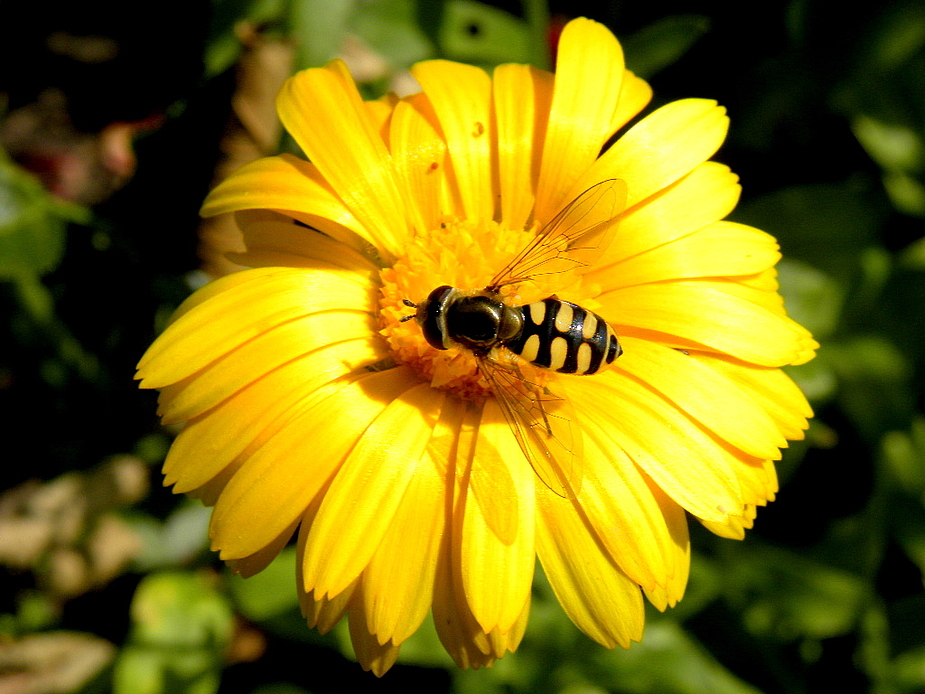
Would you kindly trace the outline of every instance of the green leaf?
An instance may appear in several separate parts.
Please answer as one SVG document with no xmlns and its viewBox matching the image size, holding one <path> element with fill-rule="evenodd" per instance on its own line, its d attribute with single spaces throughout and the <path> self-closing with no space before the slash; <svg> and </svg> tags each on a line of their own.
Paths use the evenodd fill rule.
<svg viewBox="0 0 925 694">
<path fill-rule="evenodd" d="M 65 231 L 67 223 L 71 221 L 86 221 L 88 214 L 83 208 L 57 200 L 46 191 L 37 180 L 16 165 L 0 149 L 0 280 L 35 277 L 53 270 L 59 263 L 64 253 Z"/>
<path fill-rule="evenodd" d="M 895 208 L 904 213 L 920 217 L 925 216 L 925 182 L 921 179 L 925 171 L 925 143 L 923 133 L 904 122 L 889 122 L 884 118 L 861 113 L 852 122 L 853 131 L 859 142 L 884 171 L 882 177 L 883 185 Z"/>
<path fill-rule="evenodd" d="M 920 592 L 899 599 L 889 604 L 887 612 L 891 639 L 890 645 L 894 654 L 910 654 L 911 660 L 917 661 L 925 651 L 925 632 L 922 628 L 923 618 L 925 618 L 925 593 Z M 925 681 L 925 669 L 920 673 L 921 681 Z"/>
<path fill-rule="evenodd" d="M 527 23 L 499 9 L 471 0 L 448 0 L 437 40 L 445 58 L 486 66 L 491 66 L 506 62 L 529 63 L 534 55 L 530 45 L 531 33 Z"/>
<path fill-rule="evenodd" d="M 905 355 L 891 342 L 878 336 L 861 335 L 845 340 L 828 342 L 817 358 L 828 365 L 838 377 L 838 400 L 857 428 L 873 442 L 878 442 L 885 431 L 907 428 L 914 410 L 914 397 L 909 388 L 908 379 L 910 365 Z"/>
<path fill-rule="evenodd" d="M 720 595 L 723 583 L 722 569 L 716 562 L 699 553 L 694 553 L 691 557 L 690 575 L 683 599 L 667 613 L 669 619 L 682 621 L 688 617 L 696 614 Z"/>
<path fill-rule="evenodd" d="M 174 566 L 187 562 L 197 555 L 208 549 L 208 527 L 212 511 L 197 500 L 185 499 L 162 523 L 148 516 L 138 515 L 129 517 L 128 521 L 143 540 L 143 551 L 134 561 L 136 570 L 149 570 Z"/>
<path fill-rule="evenodd" d="M 152 465 L 162 463 L 166 456 L 170 445 L 170 440 L 164 432 L 156 432 L 145 436 L 138 440 L 134 447 L 133 454 L 143 460 L 147 463 Z"/>
<path fill-rule="evenodd" d="M 30 591 L 18 596 L 17 604 L 17 613 L 15 617 L 16 628 L 22 633 L 47 629 L 54 625 L 59 606 L 55 605 L 53 597 L 43 592 L 35 591 Z"/>
<path fill-rule="evenodd" d="M 298 600 L 295 582 L 297 555 L 295 547 L 287 547 L 261 572 L 246 579 L 236 574 L 229 578 L 229 589 L 236 604 L 243 615 L 252 621 L 261 622 L 298 607 Z"/>
<path fill-rule="evenodd" d="M 296 566 L 298 559 L 296 547 L 286 547 L 263 571 L 247 578 L 227 572 L 228 588 L 235 606 L 245 618 L 259 624 L 263 630 L 292 642 L 339 650 L 344 653 L 351 653 L 349 634 L 344 631 L 342 640 L 339 633 L 320 634 L 317 630 L 308 627 L 300 609 L 296 580 Z M 346 628 L 346 619 L 337 626 Z"/>
<path fill-rule="evenodd" d="M 833 398 L 838 388 L 838 379 L 830 363 L 826 359 L 817 357 L 810 362 L 796 366 L 787 366 L 783 369 L 794 381 L 810 402 L 818 403 L 827 402 Z M 813 428 L 818 420 L 811 420 L 809 434 L 813 433 Z M 791 443 L 791 448 L 796 444 Z M 815 432 L 822 434 L 827 432 Z"/>
<path fill-rule="evenodd" d="M 133 639 L 144 643 L 188 647 L 224 647 L 230 638 L 233 625 L 232 615 L 227 599 L 215 588 L 213 579 L 204 574 L 175 571 L 167 571 L 147 575 L 138 586 L 131 605 Z"/>
<path fill-rule="evenodd" d="M 901 212 L 915 217 L 925 217 L 925 184 L 916 177 L 902 172 L 888 171 L 883 174 L 883 184 L 888 196 L 896 209 Z"/>
<path fill-rule="evenodd" d="M 815 268 L 807 263 L 784 257 L 777 266 L 780 283 L 780 291 L 784 298 L 788 314 L 795 320 L 809 330 L 817 340 L 832 334 L 837 328 L 844 298 L 845 289 L 843 284 L 838 282 L 822 271 Z"/>
<path fill-rule="evenodd" d="M 890 662 L 890 627 L 883 604 L 875 601 L 871 603 L 865 611 L 857 631 L 860 643 L 855 656 L 855 660 L 859 669 L 865 673 L 871 681 L 870 691 L 889 691 L 892 686 L 892 676 Z"/>
<path fill-rule="evenodd" d="M 925 68 L 925 16 L 920 2 L 900 1 L 883 4 L 863 37 L 856 55 L 850 58 L 854 68 L 833 96 L 834 105 L 849 117 L 855 136 L 873 160 L 881 167 L 883 186 L 894 207 L 901 213 L 925 218 L 925 104 L 922 100 L 922 75 Z"/>
<path fill-rule="evenodd" d="M 753 547 L 752 552 L 735 554 L 724 573 L 727 583 L 726 593 L 736 611 L 741 612 L 744 623 L 752 633 L 781 640 L 822 639 L 843 635 L 852 631 L 869 597 L 867 584 L 854 574 L 783 549 L 767 547 Z"/>
<path fill-rule="evenodd" d="M 218 691 L 221 677 L 221 669 L 216 657 L 210 657 L 195 651 L 156 649 L 146 646 L 130 645 L 121 651 L 116 661 L 113 676 L 113 690 L 115 694 L 213 694 Z"/>
<path fill-rule="evenodd" d="M 355 0 L 289 0 L 287 21 L 289 25 L 289 34 L 297 41 L 296 69 L 302 69 L 323 65 L 336 56 L 341 48 L 350 22 L 358 4 Z"/>
<path fill-rule="evenodd" d="M 234 626 L 233 616 L 227 599 L 214 588 L 214 579 L 207 575 L 172 571 L 148 575 L 139 584 L 131 605 L 132 626 L 129 641 L 117 659 L 114 674 L 114 691 L 118 694 L 156 694 L 160 692 L 181 692 L 191 694 L 212 694 L 218 689 L 224 657 Z"/>
<path fill-rule="evenodd" d="M 756 690 L 735 676 L 709 654 L 701 644 L 677 624 L 675 609 L 665 616 L 651 609 L 642 642 L 632 644 L 628 650 L 617 648 L 609 650 L 591 641 L 567 618 L 555 597 L 542 570 L 539 566 L 535 577 L 530 616 L 523 641 L 517 651 L 494 664 L 492 668 L 483 672 L 461 671 L 454 676 L 454 692 L 470 694 L 562 692 L 595 694 L 616 691 L 628 693 L 701 694 L 705 692 L 728 694 L 756 694 Z M 699 561 L 691 575 L 700 595 L 693 595 L 692 612 L 715 594 L 720 578 L 709 564 Z"/>
<path fill-rule="evenodd" d="M 204 58 L 206 75 L 211 77 L 221 73 L 230 68 L 239 58 L 242 47 L 238 33 L 239 23 L 246 22 L 263 28 L 281 23 L 284 16 L 287 4 L 286 0 L 213 0 L 213 11 L 211 17 L 211 24 Z"/>
<path fill-rule="evenodd" d="M 881 119 L 862 114 L 853 119 L 852 128 L 855 135 L 874 160 L 883 168 L 898 170 L 917 170 L 925 166 L 925 144 L 914 129 L 903 124 L 893 124 Z"/>
<path fill-rule="evenodd" d="M 857 255 L 867 247 L 875 244 L 877 235 L 886 217 L 888 208 L 879 192 L 856 188 L 849 184 L 816 184 L 786 188 L 753 200 L 740 206 L 733 215 L 734 220 L 765 230 L 776 237 L 785 256 L 805 261 L 839 281 L 845 281 L 857 271 Z"/>
<path fill-rule="evenodd" d="M 669 16 L 642 29 L 623 41 L 627 68 L 643 79 L 649 79 L 663 69 L 673 64 L 710 29 L 710 18 L 700 15 L 687 14 Z"/>
<path fill-rule="evenodd" d="M 918 648 L 907 651 L 896 658 L 893 665 L 894 675 L 894 681 L 899 691 L 908 692 L 919 692 L 925 689 L 925 645 Z"/>
<path fill-rule="evenodd" d="M 917 54 L 925 50 L 925 15 L 919 2 L 908 0 L 904 2 L 885 3 L 886 8 L 882 18 L 870 33 L 868 54 L 870 69 L 877 71 L 892 69 L 912 62 Z"/>
<path fill-rule="evenodd" d="M 668 694 L 757 694 L 757 690 L 732 674 L 683 629 L 670 619 L 648 623 L 642 642 L 627 650 L 617 649 L 612 651 L 597 649 L 590 653 L 588 670 L 591 675 L 590 681 L 609 691 L 615 682 L 619 682 L 620 691 L 642 694 L 653 692 Z"/>
<path fill-rule="evenodd" d="M 399 657 L 398 662 L 426 667 L 455 667 L 451 658 L 442 645 L 433 622 L 432 615 L 428 614 L 420 628 L 408 639 L 403 643 Z"/>
<path fill-rule="evenodd" d="M 911 496 L 900 494 L 894 494 L 890 501 L 890 513 L 888 518 L 893 536 L 902 548 L 909 560 L 919 567 L 920 571 L 925 572 L 925 507 L 921 493 Z"/>
<path fill-rule="evenodd" d="M 925 418 L 920 413 L 913 422 L 909 430 L 887 432 L 881 443 L 882 456 L 886 469 L 891 473 L 891 477 L 905 492 L 916 495 L 925 495 L 925 466 L 921 465 L 925 457 Z"/>
<path fill-rule="evenodd" d="M 166 666 L 163 655 L 150 650 L 129 646 L 122 650 L 117 659 L 114 672 L 114 691 L 118 694 L 159 694 L 165 691 L 165 672 Z"/>
<path fill-rule="evenodd" d="M 413 0 L 379 0 L 379 1 L 362 5 L 353 18 L 351 28 L 368 44 L 379 53 L 396 68 L 403 69 L 434 54 L 434 47 L 417 23 L 416 4 Z"/>
</svg>

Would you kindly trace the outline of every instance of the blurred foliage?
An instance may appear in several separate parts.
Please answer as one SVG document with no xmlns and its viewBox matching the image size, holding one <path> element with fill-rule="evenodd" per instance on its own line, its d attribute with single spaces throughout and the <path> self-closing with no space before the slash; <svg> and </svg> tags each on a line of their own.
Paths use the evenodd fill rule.
<svg viewBox="0 0 925 694">
<path fill-rule="evenodd" d="M 146 498 L 130 505 L 97 489 L 94 504 L 103 518 L 117 514 L 137 540 L 137 550 L 106 584 L 63 596 L 49 588 L 48 541 L 34 545 L 45 564 L 5 556 L 0 629 L 0 684 L 14 670 L 21 682 L 68 681 L 70 691 L 291 694 L 356 691 L 624 693 L 792 693 L 828 691 L 835 681 L 849 692 L 903 693 L 925 692 L 925 378 L 925 8 L 919 0 L 891 0 L 853 8 L 827 0 L 729 5 L 704 2 L 524 3 L 459 0 L 213 0 L 211 25 L 202 37 L 203 79 L 180 101 L 169 106 L 164 127 L 138 142 L 140 169 L 128 186 L 91 212 L 56 200 L 0 154 L 0 303 L 7 315 L 0 337 L 0 417 L 5 424 L 3 522 L 33 513 L 75 471 L 93 480 L 111 456 L 131 453 L 155 482 Z M 158 469 L 170 440 L 156 421 L 152 394 L 135 391 L 131 367 L 173 309 L 202 277 L 198 274 L 196 209 L 210 184 L 233 99 L 245 25 L 294 47 L 294 68 L 316 65 L 342 53 L 349 62 L 376 57 L 364 88 L 374 97 L 399 80 L 411 62 L 437 56 L 488 66 L 510 60 L 548 66 L 555 26 L 580 13 L 606 22 L 624 42 L 629 67 L 652 82 L 658 103 L 689 96 L 713 97 L 729 108 L 733 128 L 719 157 L 741 176 L 745 194 L 733 218 L 774 233 L 786 254 L 779 273 L 788 308 L 824 345 L 816 361 L 792 371 L 818 411 L 805 442 L 794 442 L 779 465 L 782 491 L 742 544 L 719 539 L 696 527 L 689 594 L 675 610 L 650 615 L 644 640 L 627 651 L 607 651 L 582 636 L 565 617 L 541 575 L 537 576 L 531 620 L 521 649 L 485 672 L 458 672 L 426 626 L 404 646 L 399 664 L 380 681 L 353 664 L 344 624 L 325 637 L 307 629 L 299 613 L 294 584 L 294 550 L 288 549 L 265 571 L 247 580 L 231 576 L 207 550 L 208 511 L 161 488 Z M 55 643 L 68 642 L 74 632 L 117 647 L 75 683 L 47 664 Z M 68 544 L 91 553 L 95 514 Z M 37 655 L 12 654 L 4 639 L 35 646 Z"/>
<path fill-rule="evenodd" d="M 130 694 L 155 694 L 159 692 L 185 691 L 194 694 L 207 694 L 216 690 L 220 681 L 224 657 L 233 629 L 233 616 L 226 596 L 217 590 L 208 576 L 180 571 L 149 574 L 139 583 L 131 603 L 132 628 L 127 641 L 116 659 L 113 682 L 115 691 Z"/>
</svg>

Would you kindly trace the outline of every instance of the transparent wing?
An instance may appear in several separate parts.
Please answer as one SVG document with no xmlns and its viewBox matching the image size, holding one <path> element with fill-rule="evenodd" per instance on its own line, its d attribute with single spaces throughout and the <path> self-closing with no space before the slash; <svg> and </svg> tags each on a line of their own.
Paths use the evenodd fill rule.
<svg viewBox="0 0 925 694">
<path fill-rule="evenodd" d="M 561 272 L 580 266 L 592 265 L 609 246 L 616 232 L 619 217 L 625 209 L 626 197 L 626 183 L 619 179 L 608 179 L 594 185 L 575 198 L 560 211 L 503 270 L 498 273 L 486 288 L 494 293 L 502 286 L 525 281 L 533 277 Z"/>
<path fill-rule="evenodd" d="M 554 394 L 555 378 L 550 372 L 548 385 L 541 386 L 526 379 L 514 363 L 502 365 L 484 356 L 480 361 L 480 367 L 518 444 L 540 480 L 553 492 L 565 498 L 573 498 L 580 490 L 583 473 L 582 464 L 582 435 L 573 410 L 567 398 Z"/>
</svg>

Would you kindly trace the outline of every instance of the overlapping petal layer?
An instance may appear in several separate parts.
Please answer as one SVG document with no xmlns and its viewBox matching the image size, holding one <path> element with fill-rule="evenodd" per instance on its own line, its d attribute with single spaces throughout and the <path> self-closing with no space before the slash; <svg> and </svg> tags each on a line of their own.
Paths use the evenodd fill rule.
<svg viewBox="0 0 925 694">
<path fill-rule="evenodd" d="M 600 24 L 581 19 L 570 23 L 561 37 L 556 75 L 522 65 L 502 65 L 493 72 L 446 61 L 428 61 L 413 68 L 423 93 L 364 103 L 341 63 L 293 76 L 279 97 L 279 115 L 311 162 L 284 155 L 250 164 L 213 190 L 204 214 L 235 213 L 248 249 L 234 259 L 255 268 L 218 280 L 192 295 L 138 366 L 143 387 L 159 388 L 163 420 L 183 424 L 165 463 L 166 482 L 215 506 L 211 528 L 213 547 L 244 575 L 260 570 L 298 530 L 300 601 L 309 624 L 326 631 L 345 615 L 360 663 L 381 675 L 432 608 L 439 637 L 460 667 L 482 667 L 516 648 L 524 632 L 537 556 L 568 616 L 589 636 L 605 646 L 628 645 L 642 636 L 644 595 L 662 610 L 683 596 L 690 558 L 685 511 L 722 536 L 739 537 L 778 489 L 772 462 L 789 439 L 800 438 L 812 410 L 781 366 L 807 361 L 816 345 L 806 331 L 786 316 L 772 269 L 780 256 L 774 239 L 756 229 L 724 221 L 739 199 L 738 179 L 725 166 L 709 161 L 726 136 L 726 112 L 710 100 L 688 99 L 667 104 L 639 120 L 604 147 L 650 100 L 649 86 L 625 70 L 620 43 Z M 512 294 L 544 291 L 588 307 L 614 325 L 625 353 L 610 369 L 592 376 L 560 376 L 554 389 L 571 405 L 562 411 L 581 445 L 578 493 L 554 493 L 535 474 L 497 399 L 486 395 L 474 356 L 461 347 L 437 352 L 406 317 L 428 291 L 466 276 L 486 283 L 503 267 L 506 249 L 523 247 L 577 195 L 606 179 L 620 179 L 627 195 L 614 239 L 593 265 L 580 265 L 509 288 Z"/>
</svg>

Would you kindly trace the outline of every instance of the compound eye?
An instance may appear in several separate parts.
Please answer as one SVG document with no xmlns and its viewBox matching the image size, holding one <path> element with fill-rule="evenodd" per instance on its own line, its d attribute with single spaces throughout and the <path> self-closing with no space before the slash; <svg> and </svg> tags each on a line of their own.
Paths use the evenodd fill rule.
<svg viewBox="0 0 925 694">
<path fill-rule="evenodd" d="M 449 348 L 450 341 L 447 331 L 447 307 L 454 299 L 456 292 L 452 287 L 445 285 L 433 290 L 424 302 L 418 306 L 415 316 L 421 328 L 422 333 L 428 343 L 436 349 L 445 350 Z"/>
</svg>

